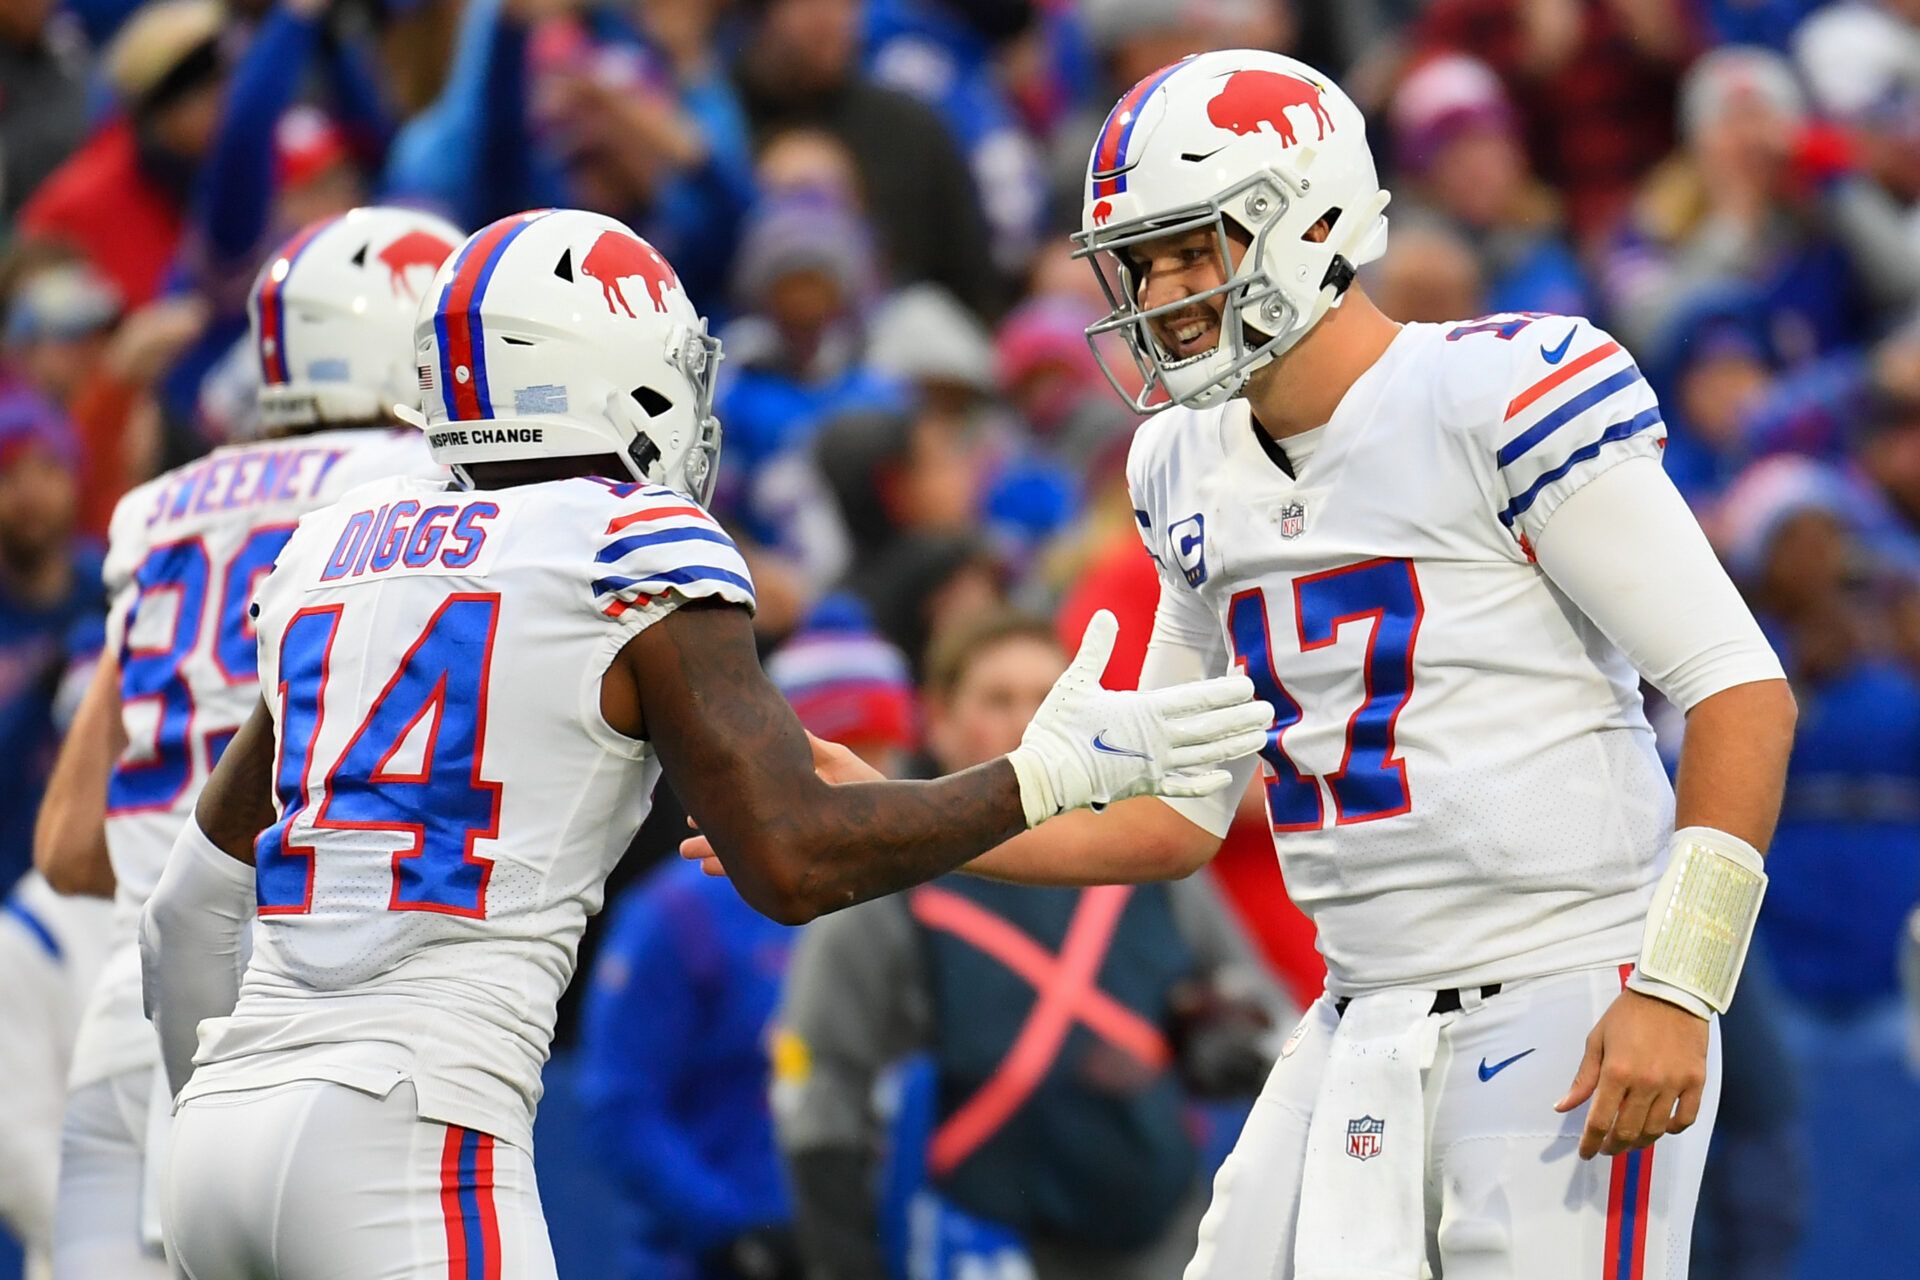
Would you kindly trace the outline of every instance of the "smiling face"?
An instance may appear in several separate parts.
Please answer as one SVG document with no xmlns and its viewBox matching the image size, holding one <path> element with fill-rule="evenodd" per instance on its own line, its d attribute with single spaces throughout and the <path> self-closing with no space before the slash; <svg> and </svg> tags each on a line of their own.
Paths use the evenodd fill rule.
<svg viewBox="0 0 1920 1280">
<path fill-rule="evenodd" d="M 1167 313 L 1153 317 L 1148 325 L 1165 358 L 1173 364 L 1208 352 L 1219 344 L 1227 293 L 1198 297 L 1224 284 L 1242 258 L 1249 241 L 1237 228 L 1229 227 L 1228 242 L 1232 263 L 1221 262 L 1220 240 L 1213 227 L 1207 226 L 1132 245 L 1124 251 L 1133 276 L 1136 304 L 1141 312 L 1171 306 Z M 1188 306 L 1172 306 L 1187 297 L 1195 300 Z"/>
</svg>

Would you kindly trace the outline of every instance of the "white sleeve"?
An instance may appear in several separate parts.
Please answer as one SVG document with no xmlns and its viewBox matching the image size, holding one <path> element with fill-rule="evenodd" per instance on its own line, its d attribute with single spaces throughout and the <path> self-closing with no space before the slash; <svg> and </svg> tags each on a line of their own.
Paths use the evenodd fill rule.
<svg viewBox="0 0 1920 1280">
<path fill-rule="evenodd" d="M 170 1087 L 176 1097 L 191 1076 L 201 1022 L 230 1015 L 237 1001 L 246 935 L 255 913 L 254 869 L 227 855 L 205 835 L 196 817 L 190 816 L 176 841 L 163 872 L 143 913 L 139 930 L 145 1008 L 158 1033 Z"/>
<path fill-rule="evenodd" d="M 1655 459 L 1631 458 L 1595 477 L 1560 504 L 1534 541 L 1539 564 L 1556 586 L 1626 654 L 1640 673 L 1684 712 L 1716 692 L 1746 683 L 1784 678 L 1783 667 L 1678 492 Z"/>
<path fill-rule="evenodd" d="M 1143 691 L 1227 674 L 1231 662 L 1218 622 L 1197 595 L 1169 581 L 1163 572 L 1153 628 L 1138 684 Z M 1159 797 L 1169 806 L 1196 825 L 1217 837 L 1225 836 L 1259 759 L 1252 754 L 1227 765 L 1234 782 L 1209 796 L 1190 798 Z"/>
</svg>

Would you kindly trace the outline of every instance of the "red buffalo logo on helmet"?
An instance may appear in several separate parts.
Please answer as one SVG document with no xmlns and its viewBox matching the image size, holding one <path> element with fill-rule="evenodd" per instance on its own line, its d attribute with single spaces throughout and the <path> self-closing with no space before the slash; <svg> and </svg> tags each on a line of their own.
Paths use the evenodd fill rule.
<svg viewBox="0 0 1920 1280">
<path fill-rule="evenodd" d="M 411 230 L 400 236 L 376 255 L 378 261 L 388 269 L 393 292 L 397 295 L 403 291 L 417 300 L 419 293 L 409 282 L 407 274 L 412 268 L 423 267 L 430 272 L 436 271 L 453 251 L 454 246 L 435 234 L 421 230 Z"/>
<path fill-rule="evenodd" d="M 615 303 L 630 317 L 636 317 L 620 285 L 623 279 L 637 277 L 644 281 L 654 309 L 663 313 L 667 310 L 665 292 L 668 287 L 682 288 L 673 269 L 651 245 L 631 235 L 616 231 L 604 231 L 581 261 L 580 273 L 599 282 L 610 313 L 616 314 Z"/>
<path fill-rule="evenodd" d="M 1102 226 L 1106 224 L 1112 215 L 1113 210 L 1110 202 L 1103 199 L 1094 205 L 1092 212 L 1092 220 L 1096 226 Z"/>
<path fill-rule="evenodd" d="M 1263 124 L 1271 125 L 1285 148 L 1299 141 L 1287 113 L 1288 107 L 1307 106 L 1319 128 L 1318 138 L 1322 140 L 1334 124 L 1322 103 L 1322 88 L 1300 77 L 1264 70 L 1242 70 L 1229 75 L 1220 93 L 1208 104 L 1208 118 L 1216 127 L 1244 136 L 1258 132 Z"/>
</svg>

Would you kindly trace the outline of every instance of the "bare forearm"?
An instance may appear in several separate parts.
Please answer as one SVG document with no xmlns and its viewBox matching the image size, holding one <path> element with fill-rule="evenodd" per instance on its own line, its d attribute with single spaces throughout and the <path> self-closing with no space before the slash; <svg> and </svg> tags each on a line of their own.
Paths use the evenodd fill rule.
<svg viewBox="0 0 1920 1280">
<path fill-rule="evenodd" d="M 1025 830 L 1025 819 L 1013 768 L 1003 759 L 933 781 L 861 783 L 835 787 L 819 784 L 808 802 L 765 832 L 794 870 L 794 892 L 803 910 L 815 915 L 895 892 L 958 868 L 985 850 Z"/>
<path fill-rule="evenodd" d="M 709 840 L 741 895 L 758 909 L 782 921 L 801 921 L 941 875 L 1026 828 L 1016 774 L 1004 758 L 930 783 L 879 781 L 830 786 L 815 776 L 811 747 L 792 709 L 761 673 L 743 612 L 689 606 L 640 637 L 647 657 L 647 727 L 670 783 Z"/>
<path fill-rule="evenodd" d="M 1796 716 L 1794 699 L 1785 680 L 1768 680 L 1734 686 L 1700 701 L 1689 714 L 1678 774 L 1676 826 L 1707 826 L 1732 834 L 1765 851 L 1778 818 Z"/>
<path fill-rule="evenodd" d="M 109 777 L 125 738 L 119 722 L 118 667 L 110 656 L 101 659 L 56 760 L 39 812 L 34 833 L 34 862 L 54 889 L 64 894 L 112 897 L 116 887 L 105 839 L 104 821 Z"/>
<path fill-rule="evenodd" d="M 1121 802 L 1103 813 L 1079 812 L 1064 814 L 1016 836 L 968 863 L 963 870 L 987 878 L 1028 885 L 1078 886 L 1170 880 L 1188 876 L 1217 851 L 1219 839 L 1180 816 L 1159 799 L 1144 797 Z"/>
</svg>

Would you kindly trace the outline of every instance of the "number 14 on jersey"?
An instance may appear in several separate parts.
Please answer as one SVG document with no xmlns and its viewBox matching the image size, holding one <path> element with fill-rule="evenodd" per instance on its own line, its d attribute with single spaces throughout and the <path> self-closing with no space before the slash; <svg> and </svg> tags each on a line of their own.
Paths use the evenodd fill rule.
<svg viewBox="0 0 1920 1280">
<path fill-rule="evenodd" d="M 1404 762 L 1398 757 L 1395 740 L 1398 718 L 1411 695 L 1414 681 L 1413 657 L 1424 610 L 1414 565 L 1406 559 L 1376 558 L 1297 578 L 1292 583 L 1298 652 L 1310 652 L 1336 644 L 1344 627 L 1366 627 L 1362 701 L 1347 720 L 1343 756 L 1337 769 L 1323 776 L 1339 825 L 1383 819 L 1410 812 L 1412 799 Z M 1265 589 L 1256 587 L 1236 593 L 1230 601 L 1227 622 L 1235 661 L 1277 713 L 1260 755 L 1272 772 L 1266 784 L 1269 813 L 1275 832 L 1313 831 L 1325 826 L 1322 779 L 1302 772 L 1284 748 L 1284 735 L 1303 718 L 1302 708 L 1278 678 Z"/>
</svg>

